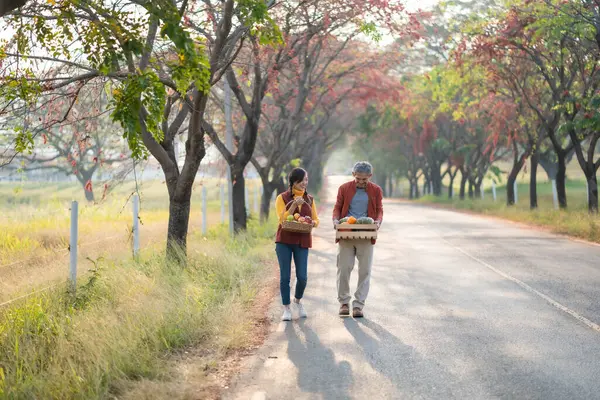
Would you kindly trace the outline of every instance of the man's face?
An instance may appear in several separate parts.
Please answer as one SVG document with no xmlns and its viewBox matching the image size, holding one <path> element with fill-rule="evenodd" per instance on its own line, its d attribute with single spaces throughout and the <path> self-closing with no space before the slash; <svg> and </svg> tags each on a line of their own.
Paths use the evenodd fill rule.
<svg viewBox="0 0 600 400">
<path fill-rule="evenodd" d="M 373 174 L 359 173 L 353 173 L 354 179 L 355 177 L 356 187 L 359 188 L 366 188 L 367 184 L 370 179 L 372 175 Z"/>
</svg>

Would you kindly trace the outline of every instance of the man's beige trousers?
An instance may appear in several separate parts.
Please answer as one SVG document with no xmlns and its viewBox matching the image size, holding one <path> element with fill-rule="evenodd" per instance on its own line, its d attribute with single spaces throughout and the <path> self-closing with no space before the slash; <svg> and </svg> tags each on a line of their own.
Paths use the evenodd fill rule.
<svg viewBox="0 0 600 400">
<path fill-rule="evenodd" d="M 350 278 L 355 262 L 355 258 L 358 259 L 358 285 L 354 295 L 354 301 L 351 307 L 362 309 L 364 305 L 369 291 L 371 271 L 373 256 L 373 250 L 374 246 L 370 240 L 340 240 L 338 244 L 337 267 L 337 278 L 338 300 L 341 304 L 349 304 L 351 299 L 350 288 Z"/>
</svg>

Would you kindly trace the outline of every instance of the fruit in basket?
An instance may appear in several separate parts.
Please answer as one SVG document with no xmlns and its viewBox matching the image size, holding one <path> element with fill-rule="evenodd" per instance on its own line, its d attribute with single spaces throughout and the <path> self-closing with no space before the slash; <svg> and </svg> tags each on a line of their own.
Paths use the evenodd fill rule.
<svg viewBox="0 0 600 400">
<path fill-rule="evenodd" d="M 345 217 L 341 219 L 340 218 L 339 223 L 347 223 L 348 221 L 348 217 Z"/>
<path fill-rule="evenodd" d="M 354 224 L 358 221 L 357 220 L 355 217 L 351 216 L 352 217 L 349 217 L 347 222 L 350 224 Z"/>
<path fill-rule="evenodd" d="M 288 215 L 286 219 L 288 221 L 294 221 L 294 216 L 292 215 Z"/>
<path fill-rule="evenodd" d="M 301 223 L 305 223 L 305 221 L 306 221 L 304 217 L 299 217 L 297 221 Z"/>
<path fill-rule="evenodd" d="M 294 217 L 295 220 L 298 220 L 300 218 L 300 214 L 299 213 L 295 213 L 293 217 Z"/>
<path fill-rule="evenodd" d="M 309 224 L 312 223 L 312 218 L 310 216 L 306 216 L 304 217 L 307 224 L 308 222 Z"/>
</svg>

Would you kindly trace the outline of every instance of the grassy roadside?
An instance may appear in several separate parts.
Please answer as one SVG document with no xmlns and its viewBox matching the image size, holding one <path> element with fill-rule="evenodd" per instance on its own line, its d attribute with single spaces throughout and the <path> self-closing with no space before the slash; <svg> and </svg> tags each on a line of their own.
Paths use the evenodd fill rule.
<svg viewBox="0 0 600 400">
<path fill-rule="evenodd" d="M 193 235 L 189 244 L 190 265 L 185 269 L 167 264 L 163 257 L 143 253 L 140 262 L 100 264 L 98 272 L 79 287 L 76 298 L 68 297 L 63 289 L 33 297 L 0 311 L 0 398 L 91 399 L 118 397 L 123 398 L 134 392 L 144 392 L 144 385 L 157 398 L 186 398 L 186 391 L 172 390 L 182 378 L 169 360 L 188 349 L 200 349 L 208 355 L 204 367 L 195 365 L 200 371 L 207 370 L 228 351 L 246 346 L 251 340 L 254 319 L 250 309 L 252 302 L 261 291 L 272 272 L 272 239 L 275 225 L 271 222 L 263 227 L 253 223 L 246 235 L 230 240 L 224 227 L 214 228 L 206 238 Z"/>
<path fill-rule="evenodd" d="M 432 196 L 425 196 L 417 201 L 427 204 L 433 204 L 444 207 L 488 215 L 547 229 L 552 232 L 600 243 L 600 216 L 592 216 L 588 214 L 586 206 L 586 194 L 584 182 L 574 180 L 567 183 L 568 210 L 555 210 L 553 206 L 552 187 L 550 183 L 542 182 L 538 183 L 538 210 L 529 210 L 529 187 L 526 183 L 518 185 L 518 204 L 510 207 L 506 205 L 506 187 L 497 188 L 497 201 L 493 201 L 491 190 L 486 190 L 484 199 L 469 199 L 461 200 L 457 198 L 451 200 L 444 196 L 439 198 Z"/>
</svg>

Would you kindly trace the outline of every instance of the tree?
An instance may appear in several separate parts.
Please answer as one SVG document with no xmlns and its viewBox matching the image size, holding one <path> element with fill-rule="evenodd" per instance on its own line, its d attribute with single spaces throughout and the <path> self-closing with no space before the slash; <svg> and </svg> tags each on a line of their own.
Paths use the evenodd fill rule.
<svg viewBox="0 0 600 400">
<path fill-rule="evenodd" d="M 97 80 L 112 87 L 112 118 L 121 124 L 134 158 L 154 157 L 160 164 L 165 175 L 170 201 L 167 252 L 178 257 L 186 250 L 192 186 L 201 161 L 205 154 L 203 119 L 211 87 L 219 81 L 237 54 L 239 44 L 257 24 L 264 23 L 264 32 L 258 35 L 268 41 L 275 27 L 270 21 L 266 4 L 259 0 L 236 2 L 232 0 L 216 3 L 206 1 L 200 9 L 194 1 L 127 1 L 117 10 L 110 1 L 94 0 L 83 2 L 66 0 L 58 4 L 32 0 L 9 20 L 11 24 L 19 27 L 13 40 L 6 44 L 1 54 L 10 60 L 10 73 L 5 75 L 0 96 L 6 103 L 20 102 L 27 105 L 47 98 L 53 102 L 57 89 L 70 90 L 72 102 L 77 98 L 77 87 Z M 189 120 L 184 165 L 179 169 L 174 152 L 174 139 L 185 120 Z M 15 142 L 18 151 L 30 151 L 33 143 L 33 131 L 22 131 Z M 30 69 L 17 63 L 23 56 L 30 61 Z M 43 70 L 37 63 L 44 61 L 51 64 L 48 71 Z M 193 37 L 194 32 L 202 35 L 202 39 Z M 79 55 L 82 51 L 86 57 L 83 62 Z"/>
<path fill-rule="evenodd" d="M 86 93 L 81 93 L 76 104 L 72 107 L 66 121 L 60 124 L 49 124 L 50 120 L 55 120 L 66 112 L 59 102 L 55 102 L 34 113 L 43 124 L 50 127 L 41 131 L 41 135 L 37 137 L 37 142 L 32 155 L 19 155 L 16 160 L 22 162 L 24 171 L 45 170 L 61 172 L 67 176 L 74 175 L 80 184 L 88 201 L 95 201 L 93 178 L 97 171 L 109 168 L 114 164 L 121 164 L 127 161 L 128 154 L 127 146 L 123 139 L 116 135 L 119 127 L 111 122 L 108 113 L 104 111 L 107 100 L 105 95 L 99 94 L 97 90 L 91 90 Z"/>
</svg>

